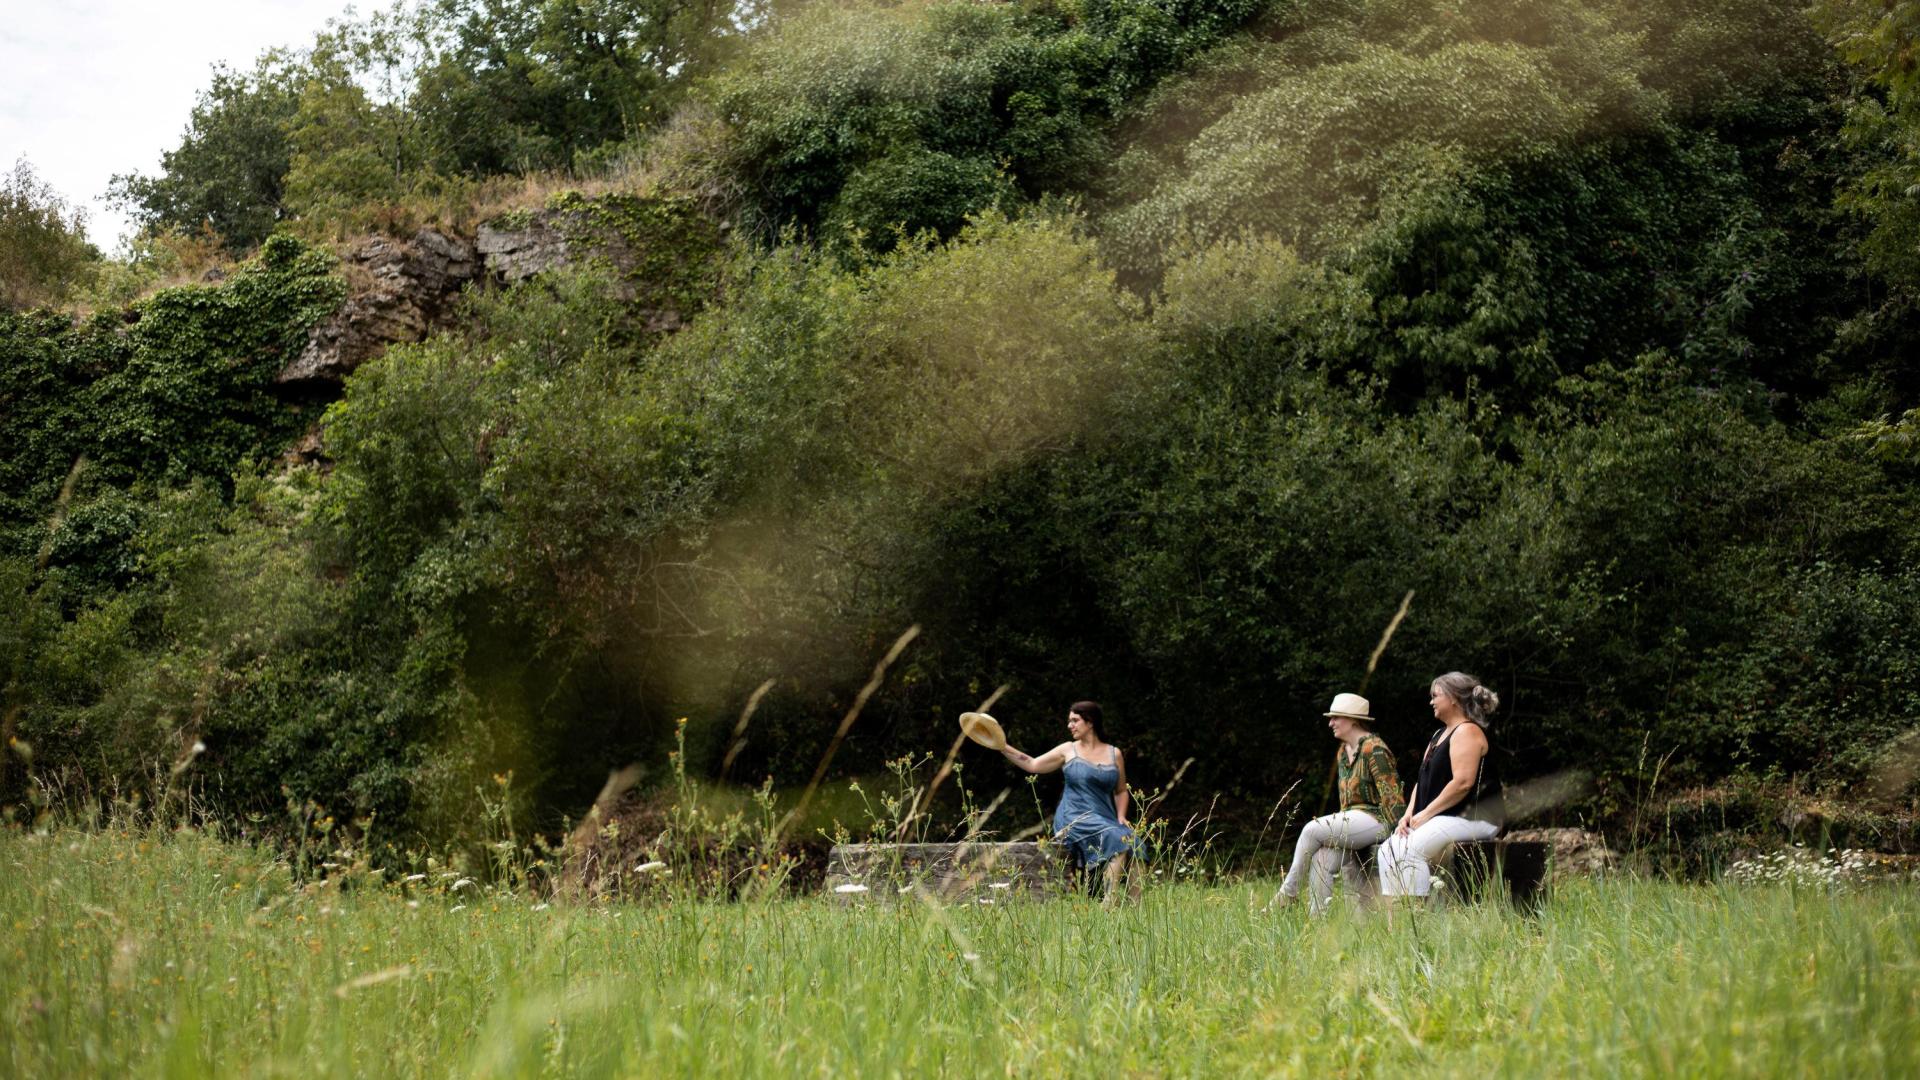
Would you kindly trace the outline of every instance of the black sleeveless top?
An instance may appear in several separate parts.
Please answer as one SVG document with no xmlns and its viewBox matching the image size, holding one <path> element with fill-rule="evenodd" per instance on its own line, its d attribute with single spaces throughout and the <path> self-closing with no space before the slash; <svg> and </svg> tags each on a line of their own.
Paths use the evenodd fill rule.
<svg viewBox="0 0 1920 1080">
<path fill-rule="evenodd" d="M 1492 751 L 1491 739 L 1488 735 L 1488 749 L 1481 759 L 1474 784 L 1463 800 L 1445 811 L 1447 815 L 1500 823 L 1504 822 L 1504 802 Z M 1418 773 L 1416 797 L 1410 813 L 1418 814 L 1425 809 L 1454 778 L 1448 745 L 1455 727 L 1437 733 L 1430 741 Z"/>
</svg>

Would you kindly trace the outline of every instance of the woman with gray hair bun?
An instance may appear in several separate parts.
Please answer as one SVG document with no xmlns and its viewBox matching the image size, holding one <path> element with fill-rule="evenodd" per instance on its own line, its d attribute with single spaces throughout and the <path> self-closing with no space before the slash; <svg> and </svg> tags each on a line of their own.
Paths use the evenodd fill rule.
<svg viewBox="0 0 1920 1080">
<path fill-rule="evenodd" d="M 1431 739 L 1421 763 L 1413 796 L 1392 835 L 1378 849 L 1381 894 L 1427 896 L 1431 889 L 1431 863 L 1450 843 L 1492 839 L 1504 824 L 1504 810 L 1499 781 L 1490 758 L 1491 748 L 1485 722 L 1499 706 L 1499 696 L 1472 676 L 1456 671 L 1437 678 L 1430 686 L 1430 702 L 1435 717 L 1444 726 Z"/>
</svg>

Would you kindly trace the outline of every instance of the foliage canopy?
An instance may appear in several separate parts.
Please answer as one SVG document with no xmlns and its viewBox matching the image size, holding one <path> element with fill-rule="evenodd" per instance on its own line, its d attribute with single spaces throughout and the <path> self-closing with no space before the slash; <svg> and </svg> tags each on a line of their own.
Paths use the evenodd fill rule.
<svg viewBox="0 0 1920 1080">
<path fill-rule="evenodd" d="M 1900 21 L 1836 0 L 1814 22 L 1785 4 L 1296 2 L 811 4 L 799 10 L 447 2 L 407 21 L 338 26 L 284 80 L 218 75 L 153 204 L 246 244 L 284 215 L 336 222 L 497 170 L 643 157 L 649 190 L 554 200 L 572 220 L 635 223 L 652 245 L 626 280 L 584 258 L 573 270 L 467 297 L 459 327 L 366 363 L 324 415 L 329 472 L 262 464 L 314 416 L 269 390 L 270 373 L 341 294 L 323 253 L 281 234 L 227 283 L 160 292 L 121 319 L 7 315 L 0 437 L 19 448 L 0 473 L 9 725 L 39 749 L 38 772 L 123 781 L 201 738 L 224 813 L 317 798 L 429 835 L 460 835 L 487 776 L 507 771 L 543 826 L 588 803 L 609 767 L 662 754 L 738 776 L 805 772 L 878 652 L 910 623 L 923 631 L 864 715 L 843 760 L 862 768 L 951 739 L 949 717 L 1004 684 L 1017 739 L 1042 739 L 1058 702 L 1103 697 L 1143 783 L 1198 758 L 1186 784 L 1256 803 L 1325 772 L 1318 703 L 1360 683 L 1381 627 L 1408 590 L 1415 606 L 1368 685 L 1390 745 L 1418 745 L 1432 675 L 1475 670 L 1508 699 L 1496 737 L 1515 777 L 1582 769 L 1591 779 L 1573 813 L 1619 821 L 1652 786 L 1762 776 L 1908 799 L 1891 753 L 1920 711 L 1920 674 L 1903 642 L 1919 619 L 1914 282 L 1897 256 L 1912 223 L 1894 191 L 1914 130 Z M 258 122 L 284 157 L 270 205 L 195 165 Z M 633 332 L 634 311 L 667 294 L 693 316 L 676 334 Z M 728 749 L 739 708 L 769 678 L 743 748 Z M 712 53 L 696 28 L 732 27 Z"/>
</svg>

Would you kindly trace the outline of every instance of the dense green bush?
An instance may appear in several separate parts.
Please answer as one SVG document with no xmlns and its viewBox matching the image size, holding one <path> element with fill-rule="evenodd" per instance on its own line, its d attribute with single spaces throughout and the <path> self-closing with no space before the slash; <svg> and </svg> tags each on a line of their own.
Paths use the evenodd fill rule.
<svg viewBox="0 0 1920 1080">
<path fill-rule="evenodd" d="M 0 315 L 0 402 L 0 440 L 10 448 L 0 466 L 0 532 L 9 551 L 35 551 L 40 538 L 28 535 L 54 514 L 57 495 L 72 472 L 84 496 L 98 485 L 181 484 L 197 477 L 224 480 L 241 460 L 277 453 L 312 418 L 272 393 L 272 377 L 304 346 L 309 328 L 342 300 L 345 286 L 331 275 L 332 258 L 289 238 L 279 237 L 225 282 L 165 289 L 127 310 L 77 322 L 64 315 Z"/>
<path fill-rule="evenodd" d="M 326 254 L 279 236 L 225 282 L 164 290 L 123 313 L 103 314 L 80 324 L 62 315 L 0 316 L 0 438 L 9 448 L 0 467 L 0 554 L 8 568 L 0 619 L 19 627 L 4 677 L 7 733 L 35 746 L 47 774 L 98 792 L 119 784 L 135 790 L 171 763 L 202 725 L 227 659 L 218 652 L 179 653 L 173 617 L 213 618 L 227 603 L 220 595 L 183 599 L 176 590 L 178 567 L 219 556 L 208 547 L 235 471 L 274 454 L 314 418 L 272 393 L 272 378 L 305 342 L 309 326 L 337 305 L 344 291 Z M 285 562 L 255 566 L 244 575 L 274 596 L 299 582 Z M 18 775 L 0 775 L 0 797 L 12 799 L 21 791 Z M 235 773 L 235 786 L 264 783 L 251 773 Z M 282 639 L 267 637 L 260 647 L 292 648 Z"/>
<path fill-rule="evenodd" d="M 877 248 L 891 246 L 893 226 L 953 233 L 966 216 L 1002 202 L 1007 185 L 1028 196 L 1082 189 L 1104 165 L 1110 130 L 1127 101 L 1239 26 L 1259 9 L 1252 0 L 1201 0 L 1172 4 L 1105 0 L 1073 6 L 936 4 L 875 8 L 839 4 L 810 6 L 778 23 L 703 90 L 728 125 L 714 166 L 736 178 L 746 193 L 748 221 L 768 234 L 789 223 L 810 229 L 826 221 L 861 227 Z"/>
<path fill-rule="evenodd" d="M 1634 5 L 1480 4 L 1463 13 L 1421 0 L 1398 3 L 1301 5 L 1273 18 L 1259 36 L 1204 63 L 1194 79 L 1167 85 L 1142 110 L 1114 195 L 1109 247 L 1127 270 L 1150 275 L 1185 252 L 1245 229 L 1276 235 L 1312 254 L 1339 250 L 1396 195 L 1426 179 L 1529 167 L 1539 158 L 1658 129 L 1663 116 L 1677 113 L 1699 128 L 1749 117 L 1752 86 L 1766 84 L 1768 97 L 1817 91 L 1823 60 L 1809 25 L 1786 5 L 1705 4 L 1681 20 Z M 1563 194 L 1587 207 L 1619 205 L 1572 189 Z M 1636 202 L 1654 214 L 1683 212 L 1649 196 Z"/>
</svg>

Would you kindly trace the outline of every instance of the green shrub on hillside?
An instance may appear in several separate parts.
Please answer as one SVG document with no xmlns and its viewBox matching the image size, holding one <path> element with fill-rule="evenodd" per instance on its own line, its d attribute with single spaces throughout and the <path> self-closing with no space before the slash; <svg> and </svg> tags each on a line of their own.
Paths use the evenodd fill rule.
<svg viewBox="0 0 1920 1080">
<path fill-rule="evenodd" d="M 1124 156 L 1108 240 L 1118 262 L 1131 272 L 1152 275 L 1174 258 L 1245 228 L 1276 235 L 1313 254 L 1339 250 L 1408 177 L 1439 167 L 1442 178 L 1475 168 L 1526 167 L 1540 155 L 1564 153 L 1597 139 L 1629 137 L 1654 129 L 1664 115 L 1685 116 L 1689 125 L 1724 114 L 1744 116 L 1754 86 L 1768 86 L 1767 95 L 1815 91 L 1823 60 L 1806 20 L 1791 8 L 1707 3 L 1683 19 L 1630 6 L 1480 4 L 1460 12 L 1421 0 L 1356 8 L 1335 4 L 1303 6 L 1271 21 L 1252 42 L 1243 42 L 1200 67 L 1191 83 L 1171 82 L 1146 105 Z"/>
<path fill-rule="evenodd" d="M 329 256 L 287 237 L 277 237 L 225 282 L 165 289 L 120 315 L 104 313 L 79 324 L 64 315 L 0 316 L 1 384 L 0 438 L 10 449 L 0 467 L 0 519 L 12 550 L 35 550 L 39 540 L 26 535 L 53 515 L 58 493 L 77 461 L 83 499 L 96 485 L 183 484 L 196 477 L 224 480 L 242 460 L 277 453 L 311 418 L 272 393 L 272 377 L 304 346 L 309 328 L 337 305 L 345 294 Z"/>
<path fill-rule="evenodd" d="M 749 222 L 766 235 L 790 223 L 810 230 L 826 220 L 862 228 L 877 249 L 892 246 L 894 226 L 952 234 L 966 217 L 1004 201 L 999 176 L 1025 196 L 1085 188 L 1103 166 L 1109 130 L 1128 100 L 1230 32 L 1259 9 L 1254 0 L 1205 0 L 1169 5 L 1123 0 L 1103 0 L 1069 7 L 940 4 L 879 8 L 822 4 L 787 17 L 704 90 L 728 125 L 715 166 L 743 185 Z"/>
</svg>

